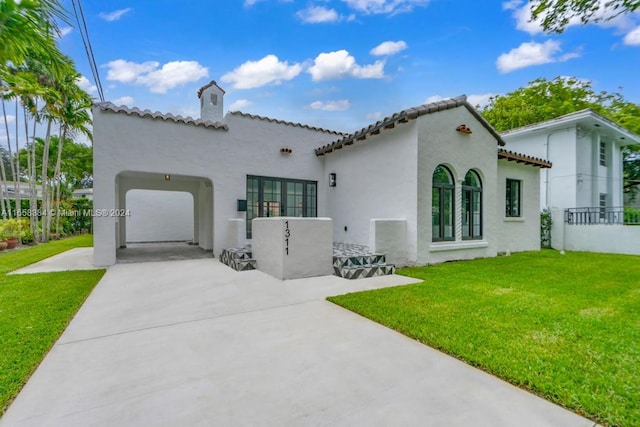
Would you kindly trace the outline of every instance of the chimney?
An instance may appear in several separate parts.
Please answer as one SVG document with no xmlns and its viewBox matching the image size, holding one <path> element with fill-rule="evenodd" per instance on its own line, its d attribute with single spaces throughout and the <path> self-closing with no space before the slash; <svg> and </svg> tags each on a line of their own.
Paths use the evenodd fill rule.
<svg viewBox="0 0 640 427">
<path fill-rule="evenodd" d="M 198 90 L 198 95 L 200 102 L 201 113 L 200 118 L 203 120 L 213 122 L 223 122 L 223 99 L 225 92 L 222 88 L 220 88 L 214 80 L 209 83 Z"/>
</svg>

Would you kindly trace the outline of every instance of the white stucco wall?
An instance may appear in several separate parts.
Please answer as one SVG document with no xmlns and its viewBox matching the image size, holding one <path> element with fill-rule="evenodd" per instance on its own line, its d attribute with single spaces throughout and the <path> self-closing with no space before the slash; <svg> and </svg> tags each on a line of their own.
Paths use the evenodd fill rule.
<svg viewBox="0 0 640 427">
<path fill-rule="evenodd" d="M 495 208 L 497 201 L 497 140 L 475 118 L 466 108 L 457 108 L 423 116 L 418 119 L 418 178 L 417 263 L 422 264 L 442 262 L 452 260 L 495 256 L 497 252 L 497 219 L 495 215 Z M 455 211 L 456 239 L 452 242 L 432 242 L 432 178 L 435 168 L 442 163 L 453 173 L 456 187 L 455 196 Z M 462 240 L 461 222 L 462 217 L 461 200 L 461 185 L 467 172 L 473 168 L 481 177 L 483 189 L 482 196 L 483 238 L 479 240 Z M 471 128 L 473 134 L 467 135 L 456 132 L 456 127 L 461 124 L 465 124 Z"/>
<path fill-rule="evenodd" d="M 256 260 L 256 268 L 277 278 L 282 280 L 329 275 L 333 273 L 332 261 L 333 253 L 332 246 L 333 242 L 332 223 L 331 219 L 326 218 L 273 217 L 275 218 L 257 218 L 252 221 L 252 231 L 253 237 L 252 248 L 253 256 Z"/>
<path fill-rule="evenodd" d="M 554 166 L 550 169 L 544 169 L 540 175 L 540 210 L 546 207 L 559 208 L 576 207 L 578 177 L 577 128 L 573 125 L 562 129 L 550 130 L 546 132 L 534 132 L 512 136 L 508 135 L 503 136 L 506 143 L 504 149 L 551 161 Z M 591 165 L 580 167 L 591 169 Z M 585 158 L 581 157 L 583 163 Z"/>
<path fill-rule="evenodd" d="M 409 263 L 415 263 L 417 246 L 416 222 L 417 218 L 417 120 L 412 120 L 405 124 L 399 123 L 392 129 L 383 130 L 380 134 L 369 136 L 364 141 L 357 141 L 352 145 L 325 155 L 325 168 L 324 176 L 328 182 L 329 173 L 336 173 L 337 181 L 336 187 L 327 187 L 327 206 L 326 215 L 334 220 L 334 241 L 369 245 L 370 220 L 376 218 L 399 219 L 406 220 L 407 238 L 407 255 Z"/>
<path fill-rule="evenodd" d="M 128 171 L 145 173 L 155 177 L 161 190 L 164 183 L 164 174 L 202 178 L 194 181 L 199 216 L 198 239 L 201 246 L 219 255 L 228 239 L 228 220 L 232 218 L 244 218 L 244 213 L 237 212 L 236 199 L 246 199 L 246 175 L 251 174 L 318 181 L 318 215 L 324 215 L 326 204 L 324 198 L 326 184 L 323 162 L 314 155 L 314 149 L 337 139 L 335 134 L 229 114 L 225 118 L 228 131 L 148 118 L 143 118 L 94 108 L 94 208 L 118 208 L 125 203 L 115 179 L 122 172 Z M 95 245 L 94 262 L 98 265 L 112 265 L 115 261 L 115 249 L 121 221 L 110 216 L 94 220 Z M 285 156 L 279 152 L 281 147 L 290 147 L 294 153 Z M 208 211 L 213 220 L 204 218 Z"/>
<path fill-rule="evenodd" d="M 126 195 L 126 206 L 130 215 L 127 219 L 126 238 L 126 243 L 141 242 L 188 241 L 193 240 L 194 232 L 194 199 L 190 193 L 184 192 L 145 190 L 129 190 Z"/>
<path fill-rule="evenodd" d="M 498 220 L 498 252 L 516 252 L 540 249 L 540 215 L 539 204 L 540 192 L 538 183 L 541 172 L 540 168 L 514 162 L 510 162 L 502 158 L 498 163 L 498 178 L 497 182 L 498 198 L 496 213 Z M 506 179 L 522 180 L 521 197 L 521 217 L 506 217 Z"/>
<path fill-rule="evenodd" d="M 563 249 L 567 250 L 638 255 L 640 255 L 640 226 L 608 225 L 571 225 L 563 224 L 564 228 L 564 242 Z"/>
</svg>

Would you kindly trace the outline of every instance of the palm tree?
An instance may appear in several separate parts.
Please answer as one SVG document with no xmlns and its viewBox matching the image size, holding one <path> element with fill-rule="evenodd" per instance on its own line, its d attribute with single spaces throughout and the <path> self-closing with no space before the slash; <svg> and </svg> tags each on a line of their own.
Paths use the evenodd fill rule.
<svg viewBox="0 0 640 427">
<path fill-rule="evenodd" d="M 9 62 L 16 64 L 21 64 L 34 53 L 51 61 L 55 67 L 57 63 L 57 49 L 53 35 L 58 32 L 56 21 L 58 19 L 68 24 L 66 13 L 58 0 L 1 0 L 0 5 L 0 66 L 4 66 Z"/>
</svg>

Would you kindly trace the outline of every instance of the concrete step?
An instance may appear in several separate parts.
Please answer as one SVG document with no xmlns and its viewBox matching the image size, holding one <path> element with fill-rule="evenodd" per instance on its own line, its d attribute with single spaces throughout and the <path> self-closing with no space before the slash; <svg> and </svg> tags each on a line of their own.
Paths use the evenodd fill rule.
<svg viewBox="0 0 640 427">
<path fill-rule="evenodd" d="M 384 263 L 386 262 L 386 258 L 384 254 L 370 253 L 358 255 L 345 255 L 333 256 L 333 264 L 334 268 L 350 267 L 357 266 L 374 265 Z"/>
<path fill-rule="evenodd" d="M 334 275 L 348 279 L 356 279 L 373 277 L 378 276 L 394 274 L 395 272 L 395 265 L 390 264 L 384 263 L 369 264 L 338 267 L 334 267 Z"/>
<path fill-rule="evenodd" d="M 250 248 L 231 248 L 229 249 L 223 249 L 223 250 L 220 256 L 220 262 L 232 268 L 237 271 L 247 271 L 256 269 L 256 260 L 252 258 L 252 253 Z"/>
</svg>

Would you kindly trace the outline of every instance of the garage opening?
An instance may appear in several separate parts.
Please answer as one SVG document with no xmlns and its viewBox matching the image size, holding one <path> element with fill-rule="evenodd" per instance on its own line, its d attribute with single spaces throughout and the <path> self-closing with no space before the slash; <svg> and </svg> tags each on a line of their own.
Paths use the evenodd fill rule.
<svg viewBox="0 0 640 427">
<path fill-rule="evenodd" d="M 117 242 L 116 262 L 120 263 L 212 258 L 213 240 L 213 187 L 211 181 L 205 178 L 170 174 L 166 173 L 123 172 L 115 179 L 119 204 L 118 211 L 126 213 L 117 220 L 116 238 Z"/>
</svg>

